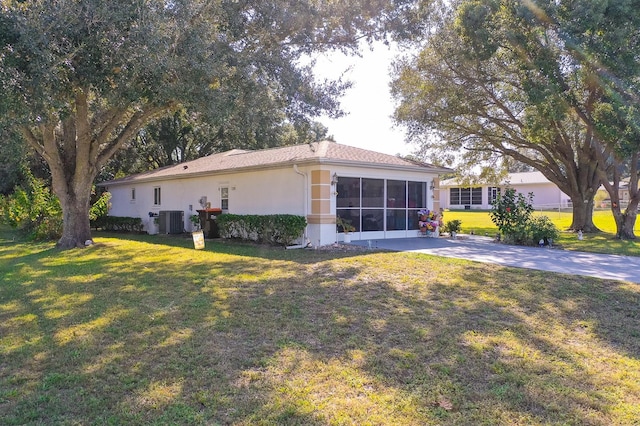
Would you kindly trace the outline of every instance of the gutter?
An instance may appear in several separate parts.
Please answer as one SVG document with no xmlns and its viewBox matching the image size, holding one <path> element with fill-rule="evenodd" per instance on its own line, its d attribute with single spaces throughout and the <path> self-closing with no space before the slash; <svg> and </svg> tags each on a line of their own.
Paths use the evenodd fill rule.
<svg viewBox="0 0 640 426">
<path fill-rule="evenodd" d="M 308 177 L 307 173 L 301 172 L 299 169 L 297 164 L 293 164 L 293 168 L 295 172 L 303 177 L 304 190 L 303 191 L 304 196 L 303 205 L 304 217 L 306 222 L 308 215 L 308 201 L 309 203 L 308 196 Z M 303 242 L 308 240 L 307 230 L 308 224 L 305 228 L 303 236 Z M 289 247 L 292 248 L 301 248 L 305 246 L 304 244 L 299 247 Z"/>
</svg>

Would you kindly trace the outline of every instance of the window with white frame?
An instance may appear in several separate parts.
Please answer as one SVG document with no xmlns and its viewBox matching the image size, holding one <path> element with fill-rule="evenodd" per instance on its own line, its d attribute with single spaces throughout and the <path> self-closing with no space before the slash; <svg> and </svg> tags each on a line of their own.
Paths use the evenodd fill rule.
<svg viewBox="0 0 640 426">
<path fill-rule="evenodd" d="M 161 188 L 159 187 L 154 187 L 154 205 L 158 206 L 161 205 Z"/>
<path fill-rule="evenodd" d="M 228 211 L 229 207 L 229 188 L 227 187 L 222 187 L 221 186 L 220 191 L 221 209 L 227 211 Z"/>
<path fill-rule="evenodd" d="M 467 187 L 465 188 L 450 188 L 450 205 L 482 205 L 482 188 L 471 188 Z"/>
<path fill-rule="evenodd" d="M 488 200 L 489 204 L 494 204 L 497 199 L 498 195 L 501 193 L 501 189 L 498 187 L 488 187 Z"/>
</svg>

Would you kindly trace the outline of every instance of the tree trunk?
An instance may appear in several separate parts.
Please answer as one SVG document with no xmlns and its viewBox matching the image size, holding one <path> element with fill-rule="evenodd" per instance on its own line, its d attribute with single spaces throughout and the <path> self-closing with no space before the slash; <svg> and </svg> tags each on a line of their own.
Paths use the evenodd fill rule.
<svg viewBox="0 0 640 426">
<path fill-rule="evenodd" d="M 56 246 L 63 249 L 78 247 L 84 247 L 87 240 L 91 240 L 89 217 L 88 213 L 89 209 L 85 203 L 76 199 L 67 201 L 66 205 L 63 209 L 64 226 L 62 236 Z"/>
<path fill-rule="evenodd" d="M 58 194 L 63 212 L 63 232 L 62 236 L 56 245 L 58 248 L 67 249 L 77 247 L 84 247 L 87 240 L 91 240 L 89 213 L 91 188 L 85 188 L 86 184 L 75 190 L 68 187 L 65 194 Z"/>
<path fill-rule="evenodd" d="M 636 240 L 634 229 L 637 217 L 637 207 L 638 203 L 637 201 L 630 204 L 624 212 L 621 211 L 619 204 L 612 204 L 612 210 L 616 225 L 616 238 L 628 240 Z"/>
<path fill-rule="evenodd" d="M 569 229 L 575 231 L 581 230 L 586 233 L 591 233 L 601 231 L 593 224 L 593 215 L 594 201 L 593 197 L 585 201 L 581 195 L 571 197 L 573 207 L 572 208 L 572 223 Z"/>
</svg>

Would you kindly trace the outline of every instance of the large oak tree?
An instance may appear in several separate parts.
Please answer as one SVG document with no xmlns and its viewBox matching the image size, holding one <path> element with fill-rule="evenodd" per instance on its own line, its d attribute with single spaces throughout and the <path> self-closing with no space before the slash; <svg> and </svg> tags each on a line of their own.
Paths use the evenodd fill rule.
<svg viewBox="0 0 640 426">
<path fill-rule="evenodd" d="M 309 66 L 300 59 L 318 49 L 355 47 L 359 38 L 372 36 L 381 28 L 376 16 L 393 16 L 394 9 L 389 1 L 352 1 L 318 2 L 310 0 L 282 0 L 262 1 L 240 0 L 52 0 L 12 1 L 0 2 L 0 112 L 19 128 L 24 138 L 47 162 L 51 171 L 53 189 L 62 204 L 64 227 L 58 247 L 68 248 L 82 245 L 91 238 L 88 215 L 91 186 L 96 176 L 108 160 L 145 125 L 182 107 L 213 115 L 227 109 L 237 93 L 253 93 L 257 97 L 266 94 L 293 123 L 298 118 L 336 111 L 340 86 L 316 84 Z"/>
<path fill-rule="evenodd" d="M 420 56 L 399 66 L 394 91 L 402 102 L 395 115 L 398 120 L 409 125 L 414 137 L 424 138 L 425 130 L 435 131 L 449 148 L 467 148 L 469 161 L 495 160 L 497 156 L 509 155 L 538 169 L 572 198 L 574 207 L 574 229 L 593 227 L 590 217 L 594 193 L 601 181 L 616 201 L 621 172 L 626 169 L 631 179 L 631 201 L 625 213 L 620 211 L 620 203 L 613 203 L 619 237 L 632 238 L 638 199 L 638 138 L 637 88 L 639 80 L 638 47 L 640 30 L 637 0 L 609 1 L 460 0 L 451 2 L 438 14 L 431 14 Z M 426 147 L 442 146 L 428 139 Z"/>
</svg>

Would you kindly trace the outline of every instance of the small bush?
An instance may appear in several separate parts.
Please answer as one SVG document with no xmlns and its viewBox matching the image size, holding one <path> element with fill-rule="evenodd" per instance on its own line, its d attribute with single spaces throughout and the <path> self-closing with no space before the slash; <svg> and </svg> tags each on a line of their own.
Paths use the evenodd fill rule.
<svg viewBox="0 0 640 426">
<path fill-rule="evenodd" d="M 443 228 L 443 232 L 446 232 L 451 234 L 452 232 L 459 233 L 460 233 L 462 228 L 461 227 L 462 223 L 460 219 L 456 219 L 449 221 L 447 221 Z"/>
<path fill-rule="evenodd" d="M 548 245 L 551 240 L 557 240 L 559 233 L 557 228 L 547 216 L 540 216 L 532 219 L 528 225 L 528 233 L 531 244 L 536 245 L 542 240 L 544 245 Z"/>
</svg>

